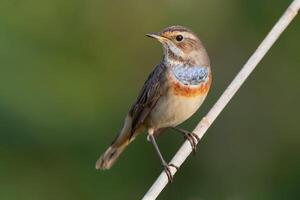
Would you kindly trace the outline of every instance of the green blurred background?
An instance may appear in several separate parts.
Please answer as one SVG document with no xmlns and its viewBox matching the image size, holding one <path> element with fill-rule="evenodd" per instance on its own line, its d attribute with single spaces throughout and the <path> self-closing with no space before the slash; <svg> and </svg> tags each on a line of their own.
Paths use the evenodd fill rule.
<svg viewBox="0 0 300 200">
<path fill-rule="evenodd" d="M 201 109 L 181 127 L 191 130 L 214 103 L 291 1 L 287 0 L 207 0 L 123 1 L 75 0 L 71 1 L 53 0 L 0 0 L 0 180 L 0 200 L 101 199 L 140 199 L 162 170 L 158 158 L 151 144 L 146 141 L 145 134 L 137 138 L 122 155 L 115 166 L 110 171 L 95 171 L 94 163 L 121 128 L 125 115 L 151 69 L 162 58 L 161 45 L 145 37 L 145 33 L 158 31 L 167 26 L 179 24 L 190 28 L 197 33 L 205 44 L 211 58 L 214 81 L 208 97 Z M 300 199 L 300 130 L 299 125 L 300 75 L 300 16 L 298 16 L 277 42 L 237 94 L 215 122 L 200 143 L 197 155 L 188 159 L 177 174 L 173 183 L 167 186 L 158 199 L 216 200 L 289 199 Z M 182 136 L 169 132 L 157 139 L 165 157 L 169 160 L 182 143 Z"/>
</svg>

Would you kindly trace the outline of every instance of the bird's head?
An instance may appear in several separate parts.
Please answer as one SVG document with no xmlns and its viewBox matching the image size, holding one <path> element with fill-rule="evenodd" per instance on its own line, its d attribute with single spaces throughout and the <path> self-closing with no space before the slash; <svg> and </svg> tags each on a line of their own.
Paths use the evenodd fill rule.
<svg viewBox="0 0 300 200">
<path fill-rule="evenodd" d="M 180 62 L 187 63 L 194 65 L 209 66 L 209 58 L 205 49 L 202 43 L 194 33 L 190 30 L 184 27 L 180 26 L 171 26 L 164 29 L 158 33 L 153 33 L 145 34 L 150 37 L 157 39 L 163 45 L 164 53 L 164 61 L 170 63 Z"/>
</svg>

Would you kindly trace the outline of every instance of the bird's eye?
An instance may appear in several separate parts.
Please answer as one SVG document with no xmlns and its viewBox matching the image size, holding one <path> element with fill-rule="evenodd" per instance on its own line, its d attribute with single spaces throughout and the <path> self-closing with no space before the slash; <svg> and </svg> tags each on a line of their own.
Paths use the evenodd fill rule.
<svg viewBox="0 0 300 200">
<path fill-rule="evenodd" d="M 183 36 L 181 35 L 177 35 L 176 38 L 176 40 L 180 42 L 181 41 L 183 40 Z"/>
</svg>

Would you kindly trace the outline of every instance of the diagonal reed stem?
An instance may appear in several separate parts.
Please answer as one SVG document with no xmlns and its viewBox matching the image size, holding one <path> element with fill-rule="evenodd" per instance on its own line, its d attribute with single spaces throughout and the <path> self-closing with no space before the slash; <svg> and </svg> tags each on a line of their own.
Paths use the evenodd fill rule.
<svg viewBox="0 0 300 200">
<path fill-rule="evenodd" d="M 294 0 L 287 9 L 262 42 L 230 84 L 215 104 L 203 119 L 197 125 L 193 132 L 199 136 L 199 139 L 203 137 L 207 130 L 231 99 L 248 77 L 268 51 L 282 33 L 297 14 L 297 13 L 300 8 L 300 0 Z M 153 200 L 157 198 L 160 193 L 168 183 L 168 179 L 165 173 L 163 171 L 154 183 L 142 199 L 145 200 Z M 171 163 L 179 167 L 182 165 L 182 164 L 192 151 L 189 141 L 185 141 L 172 159 Z M 176 168 L 171 168 L 171 173 L 174 175 L 176 172 Z"/>
</svg>

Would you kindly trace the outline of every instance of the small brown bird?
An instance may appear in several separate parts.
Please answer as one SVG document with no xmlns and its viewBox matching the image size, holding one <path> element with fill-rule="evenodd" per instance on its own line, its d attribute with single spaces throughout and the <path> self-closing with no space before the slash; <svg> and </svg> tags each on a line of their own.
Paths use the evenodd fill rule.
<svg viewBox="0 0 300 200">
<path fill-rule="evenodd" d="M 202 43 L 192 31 L 182 26 L 172 26 L 166 28 L 159 33 L 146 34 L 150 37 L 154 38 L 162 44 L 164 53 L 162 61 L 155 68 L 149 76 L 141 90 L 136 101 L 131 107 L 125 119 L 123 128 L 105 152 L 98 160 L 96 164 L 96 169 L 109 169 L 130 142 L 132 142 L 137 135 L 145 130 L 148 132 L 148 138 L 153 144 L 158 154 L 169 180 L 172 181 L 172 177 L 169 166 L 177 167 L 166 162 L 161 154 L 156 142 L 155 137 L 160 133 L 167 128 L 172 128 L 184 134 L 185 138 L 189 140 L 194 150 L 196 149 L 196 142 L 199 138 L 194 134 L 176 127 L 178 125 L 186 120 L 197 111 L 207 95 L 211 84 L 212 78 L 210 66 L 210 61 L 206 51 Z"/>
</svg>

